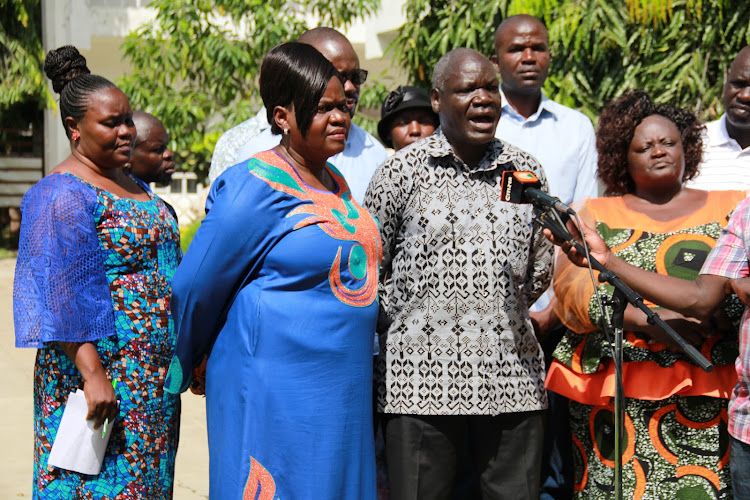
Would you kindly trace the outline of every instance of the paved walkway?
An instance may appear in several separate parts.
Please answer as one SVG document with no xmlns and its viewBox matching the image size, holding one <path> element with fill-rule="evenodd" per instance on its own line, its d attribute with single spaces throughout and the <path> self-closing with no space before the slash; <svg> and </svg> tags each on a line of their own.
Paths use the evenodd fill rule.
<svg viewBox="0 0 750 500">
<path fill-rule="evenodd" d="M 33 401 L 32 384 L 35 349 L 15 349 L 12 315 L 12 285 L 15 259 L 0 259 L 0 373 L 4 379 L 0 391 L 0 461 L 0 499 L 31 498 L 33 448 L 32 423 Z M 208 454 L 206 438 L 205 407 L 203 398 L 187 393 L 182 396 L 182 414 L 181 433 L 177 457 L 174 500 L 208 499 Z"/>
</svg>

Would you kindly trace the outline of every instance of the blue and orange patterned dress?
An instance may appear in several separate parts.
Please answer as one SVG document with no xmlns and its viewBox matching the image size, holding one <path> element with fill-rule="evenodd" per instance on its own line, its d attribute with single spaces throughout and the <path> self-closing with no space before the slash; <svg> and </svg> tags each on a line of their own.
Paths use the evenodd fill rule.
<svg viewBox="0 0 750 500">
<path fill-rule="evenodd" d="M 170 310 L 171 279 L 181 257 L 178 224 L 165 203 L 152 194 L 145 184 L 139 183 L 152 197 L 148 202 L 121 198 L 95 187 L 70 174 L 50 174 L 31 188 L 23 198 L 21 208 L 23 217 L 14 285 L 14 315 L 17 347 L 38 347 L 34 381 L 34 498 L 57 499 L 119 499 L 172 498 L 175 454 L 178 440 L 180 404 L 179 396 L 164 391 L 163 386 L 176 341 Z M 116 393 L 120 411 L 114 425 L 100 474 L 89 476 L 48 466 L 47 461 L 69 393 L 84 387 L 81 374 L 56 342 L 93 342 L 109 378 L 117 380 Z"/>
<path fill-rule="evenodd" d="M 167 382 L 168 390 L 178 392 L 188 389 L 192 371 L 208 353 L 206 388 L 210 465 L 210 499 L 341 499 L 374 500 L 376 493 L 372 422 L 372 383 L 373 339 L 377 317 L 377 282 L 382 250 L 377 224 L 352 198 L 344 178 L 329 164 L 329 172 L 337 183 L 336 192 L 318 191 L 306 185 L 294 169 L 273 151 L 266 151 L 227 170 L 212 186 L 210 208 L 174 278 L 173 297 L 175 324 L 178 334 L 176 353 Z"/>
</svg>

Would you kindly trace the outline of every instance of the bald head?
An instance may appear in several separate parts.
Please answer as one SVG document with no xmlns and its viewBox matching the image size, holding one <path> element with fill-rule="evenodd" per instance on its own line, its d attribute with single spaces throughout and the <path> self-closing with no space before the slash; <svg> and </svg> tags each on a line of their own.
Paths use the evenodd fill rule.
<svg viewBox="0 0 750 500">
<path fill-rule="evenodd" d="M 359 60 L 357 55 L 348 39 L 342 34 L 333 28 L 325 27 L 318 27 L 307 31 L 300 36 L 298 40 L 301 43 L 305 43 L 313 46 L 330 61 L 336 66 L 335 59 L 346 58 L 350 60 L 349 62 L 356 65 L 357 70 L 359 67 Z M 337 67 L 340 72 L 344 72 L 350 68 L 347 68 L 343 71 Z"/>
<path fill-rule="evenodd" d="M 746 141 L 740 141 L 740 135 L 750 135 L 750 46 L 746 46 L 736 56 L 730 68 L 724 87 L 724 103 L 726 115 L 727 130 L 730 136 L 741 143 Z"/>
<path fill-rule="evenodd" d="M 361 84 L 364 80 L 358 73 L 360 69 L 359 59 L 353 47 L 347 38 L 336 30 L 328 27 L 317 27 L 307 31 L 299 37 L 298 42 L 311 45 L 330 61 L 342 75 L 344 79 L 344 89 L 347 100 L 347 106 L 352 117 L 355 113 L 360 91 Z"/>
<path fill-rule="evenodd" d="M 306 31 L 299 37 L 298 42 L 312 45 L 317 48 L 316 44 L 319 44 L 331 41 L 336 41 L 342 43 L 350 43 L 346 37 L 338 31 L 329 27 L 317 27 Z"/>
<path fill-rule="evenodd" d="M 160 127 L 164 128 L 160 120 L 153 115 L 143 111 L 137 110 L 133 112 L 133 121 L 136 127 L 136 137 L 135 142 L 137 143 L 147 137 L 153 128 L 154 127 Z"/>
<path fill-rule="evenodd" d="M 735 74 L 739 72 L 746 66 L 750 63 L 750 45 L 741 49 L 733 61 L 729 71 L 730 78 L 733 73 Z"/>
<path fill-rule="evenodd" d="M 151 114 L 141 111 L 133 111 L 133 121 L 136 127 L 136 137 L 131 157 L 130 168 L 132 174 L 147 183 L 153 182 L 165 186 L 171 182 L 171 177 L 175 169 L 175 164 L 173 160 L 173 154 L 169 147 L 170 138 L 164 126 L 160 120 Z"/>
<path fill-rule="evenodd" d="M 441 92 L 444 92 L 447 79 L 459 66 L 463 65 L 464 60 L 482 60 L 482 65 L 485 62 L 489 63 L 484 55 L 473 49 L 465 48 L 457 48 L 443 55 L 436 64 L 433 71 L 432 82 L 432 88 L 436 89 Z"/>
</svg>

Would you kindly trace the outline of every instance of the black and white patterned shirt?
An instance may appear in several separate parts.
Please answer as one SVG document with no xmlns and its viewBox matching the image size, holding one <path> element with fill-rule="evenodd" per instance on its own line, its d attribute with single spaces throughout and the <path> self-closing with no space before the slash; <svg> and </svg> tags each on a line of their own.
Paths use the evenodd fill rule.
<svg viewBox="0 0 750 500">
<path fill-rule="evenodd" d="M 533 221 L 532 205 L 507 203 L 500 200 L 502 171 L 515 169 L 533 171 L 546 189 L 546 180 L 540 164 L 530 155 L 501 140 L 494 140 L 477 167 L 469 169 L 456 155 L 440 129 L 435 134 L 396 153 L 380 166 L 370 183 L 364 205 L 379 222 L 383 244 L 380 333 L 381 351 L 378 362 L 379 410 L 389 413 L 433 415 L 485 415 L 546 409 L 543 356 L 528 315 L 528 308 L 550 283 L 554 250 Z"/>
</svg>

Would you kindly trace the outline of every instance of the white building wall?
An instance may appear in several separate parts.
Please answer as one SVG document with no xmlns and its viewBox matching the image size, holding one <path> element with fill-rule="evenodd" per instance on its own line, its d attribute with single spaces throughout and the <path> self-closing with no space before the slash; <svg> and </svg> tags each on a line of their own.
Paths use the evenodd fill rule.
<svg viewBox="0 0 750 500">
<path fill-rule="evenodd" d="M 112 80 L 117 79 L 128 74 L 130 70 L 128 63 L 123 60 L 120 47 L 126 35 L 154 18 L 155 10 L 147 7 L 151 0 L 42 0 L 43 43 L 45 52 L 66 44 L 75 45 L 87 60 L 89 66 L 94 72 Z M 369 70 L 373 78 L 382 78 L 388 87 L 404 83 L 405 78 L 383 56 L 388 46 L 395 37 L 397 28 L 406 20 L 403 11 L 404 0 L 381 0 L 381 8 L 376 14 L 365 20 L 354 24 L 344 33 L 353 44 L 360 58 L 361 67 Z M 61 162 L 69 153 L 69 145 L 58 114 L 53 110 L 46 110 L 45 115 L 45 167 L 48 171 Z M 309 26 L 315 25 L 311 18 Z"/>
</svg>

